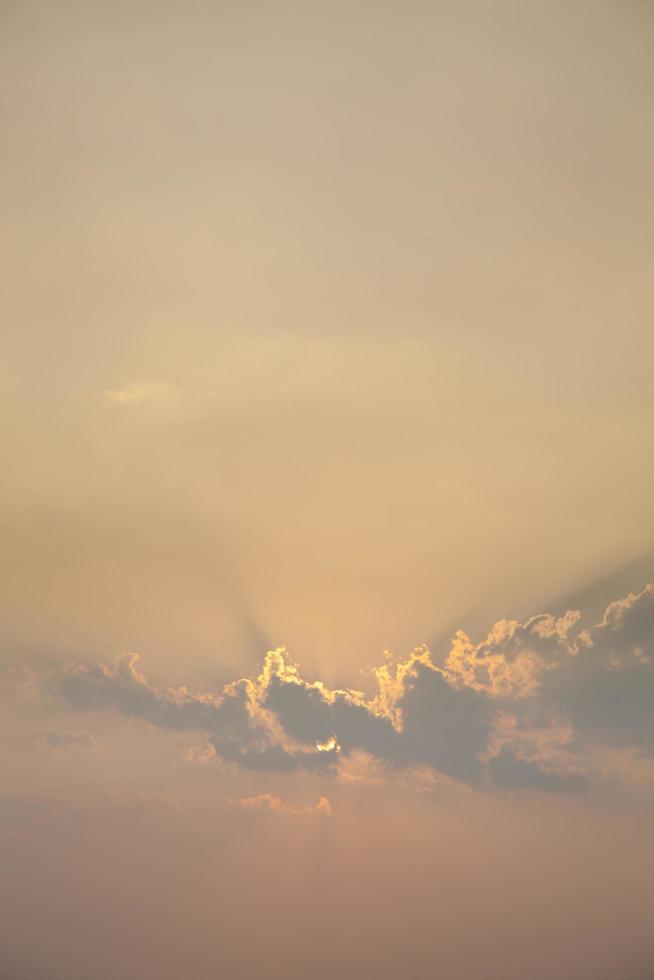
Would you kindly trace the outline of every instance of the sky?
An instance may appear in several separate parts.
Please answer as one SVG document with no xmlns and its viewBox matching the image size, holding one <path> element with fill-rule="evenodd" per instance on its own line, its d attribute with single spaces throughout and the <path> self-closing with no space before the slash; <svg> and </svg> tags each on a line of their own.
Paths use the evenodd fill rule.
<svg viewBox="0 0 654 980">
<path fill-rule="evenodd" d="M 646 0 L 359 0 L 185 0 L 0 0 L 0 88 L 3 287 L 0 294 L 0 595 L 0 980 L 354 979 L 541 980 L 650 980 L 654 974 L 654 452 L 654 286 L 654 7 Z"/>
</svg>

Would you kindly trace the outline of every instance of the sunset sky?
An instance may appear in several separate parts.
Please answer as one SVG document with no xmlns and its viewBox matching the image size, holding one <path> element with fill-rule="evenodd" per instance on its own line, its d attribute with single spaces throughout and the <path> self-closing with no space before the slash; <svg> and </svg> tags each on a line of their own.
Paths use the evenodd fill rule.
<svg viewBox="0 0 654 980">
<path fill-rule="evenodd" d="M 0 980 L 652 980 L 654 956 L 654 3 L 633 0 L 0 0 L 2 259 L 0 378 L 2 465 L 0 488 Z"/>
</svg>

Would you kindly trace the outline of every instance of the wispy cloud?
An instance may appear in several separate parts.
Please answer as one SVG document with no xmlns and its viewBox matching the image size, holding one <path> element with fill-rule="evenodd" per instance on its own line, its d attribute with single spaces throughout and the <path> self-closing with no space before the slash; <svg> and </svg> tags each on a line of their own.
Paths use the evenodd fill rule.
<svg viewBox="0 0 654 980">
<path fill-rule="evenodd" d="M 39 740 L 41 744 L 49 748 L 59 749 L 80 748 L 97 748 L 98 744 L 95 738 L 85 731 L 48 731 L 39 736 Z"/>
<path fill-rule="evenodd" d="M 155 404 L 165 404 L 177 400 L 180 394 L 180 389 L 175 385 L 157 381 L 136 381 L 128 384 L 120 388 L 104 390 L 103 395 L 105 400 L 111 403 L 125 406 L 136 405 L 144 403 Z"/>
</svg>

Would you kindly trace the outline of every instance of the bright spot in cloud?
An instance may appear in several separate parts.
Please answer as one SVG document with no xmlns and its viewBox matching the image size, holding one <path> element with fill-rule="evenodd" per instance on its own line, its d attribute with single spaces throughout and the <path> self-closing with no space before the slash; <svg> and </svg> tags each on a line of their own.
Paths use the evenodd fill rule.
<svg viewBox="0 0 654 980">
<path fill-rule="evenodd" d="M 316 747 L 318 751 L 323 752 L 331 752 L 335 750 L 340 753 L 341 747 L 334 736 L 333 736 L 323 743 L 316 741 Z"/>
</svg>

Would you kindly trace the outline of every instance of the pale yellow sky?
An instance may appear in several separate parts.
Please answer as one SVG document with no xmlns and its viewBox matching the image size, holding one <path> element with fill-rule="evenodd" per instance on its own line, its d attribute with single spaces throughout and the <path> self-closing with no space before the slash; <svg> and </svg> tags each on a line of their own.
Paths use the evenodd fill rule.
<svg viewBox="0 0 654 980">
<path fill-rule="evenodd" d="M 652 284 L 654 136 L 651 9 L 637 3 L 119 4 L 67 3 L 4 5 L 4 356 L 1 370 L 5 436 L 3 587 L 12 631 L 77 636 L 105 649 L 135 647 L 228 668 L 280 641 L 333 676 L 375 662 L 383 647 L 404 651 L 465 621 L 476 626 L 501 613 L 520 614 L 650 551 L 652 544 Z"/>
</svg>

